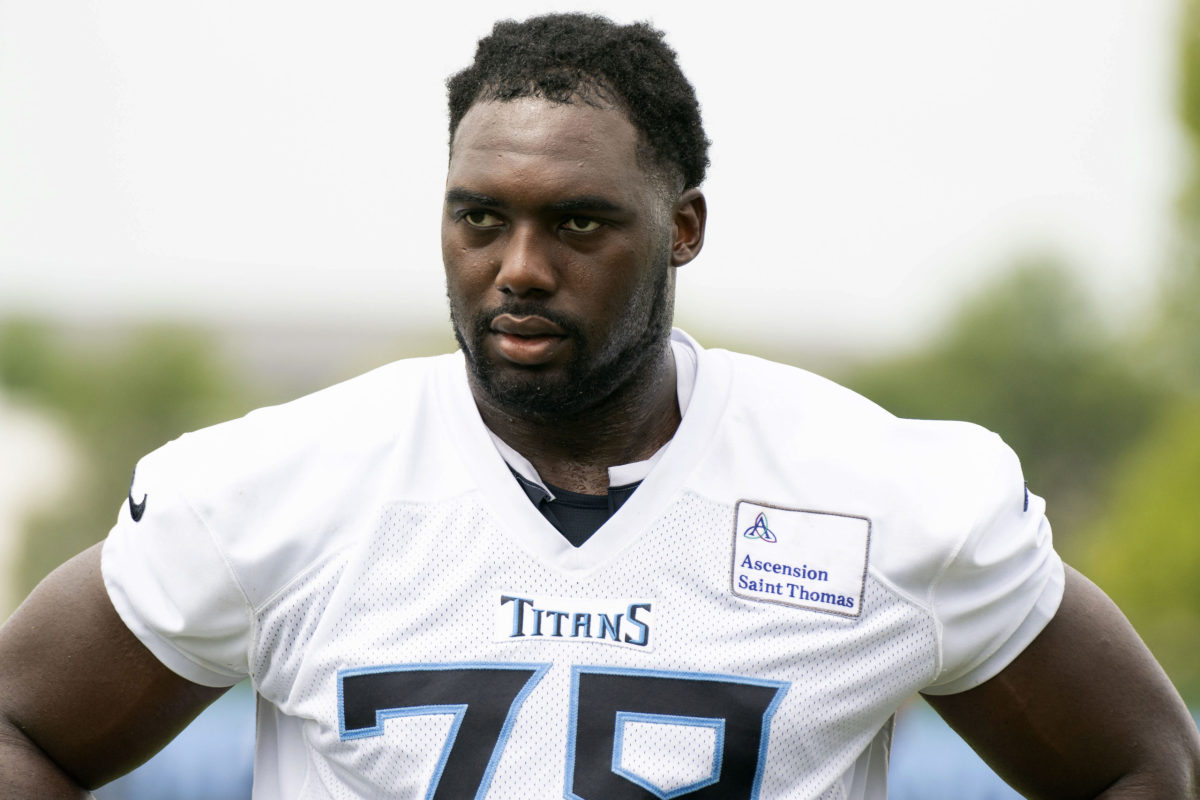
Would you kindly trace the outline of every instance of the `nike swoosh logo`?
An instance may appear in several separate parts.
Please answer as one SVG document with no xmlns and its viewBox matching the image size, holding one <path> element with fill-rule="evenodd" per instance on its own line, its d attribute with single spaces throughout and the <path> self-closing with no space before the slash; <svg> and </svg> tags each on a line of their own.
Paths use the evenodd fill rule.
<svg viewBox="0 0 1200 800">
<path fill-rule="evenodd" d="M 135 503 L 133 496 L 133 486 L 136 475 L 136 469 L 131 477 L 130 487 L 128 495 L 128 504 L 131 516 L 135 522 L 139 522 L 144 514 L 148 495 L 144 494 L 140 503 Z"/>
<path fill-rule="evenodd" d="M 134 521 L 136 522 L 140 521 L 145 511 L 147 495 L 144 494 L 142 501 L 139 503 L 135 503 L 132 495 L 128 495 L 128 502 L 130 513 Z"/>
</svg>

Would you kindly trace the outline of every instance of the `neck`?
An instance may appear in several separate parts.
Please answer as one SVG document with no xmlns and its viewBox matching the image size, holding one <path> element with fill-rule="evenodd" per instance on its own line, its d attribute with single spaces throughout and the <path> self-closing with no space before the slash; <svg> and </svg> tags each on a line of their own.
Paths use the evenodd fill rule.
<svg viewBox="0 0 1200 800">
<path fill-rule="evenodd" d="M 609 397 L 584 412 L 569 416 L 519 417 L 495 404 L 491 397 L 471 379 L 471 390 L 483 420 L 493 432 L 528 459 L 545 482 L 566 490 L 589 494 L 604 494 L 608 488 L 608 467 L 647 459 L 671 439 L 681 420 L 677 397 L 675 365 L 669 342 L 665 342 L 660 357 L 646 360 L 644 367 Z"/>
</svg>

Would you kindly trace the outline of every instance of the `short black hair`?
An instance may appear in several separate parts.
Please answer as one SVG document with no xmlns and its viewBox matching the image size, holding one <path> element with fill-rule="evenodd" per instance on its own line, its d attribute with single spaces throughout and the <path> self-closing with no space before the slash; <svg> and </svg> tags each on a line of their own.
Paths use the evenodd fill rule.
<svg viewBox="0 0 1200 800">
<path fill-rule="evenodd" d="M 582 101 L 593 105 L 612 104 L 622 109 L 644 138 L 654 164 L 677 172 L 686 189 L 701 185 L 708 165 L 708 145 L 695 92 L 678 65 L 675 51 L 666 43 L 662 32 L 643 22 L 621 26 L 602 16 L 573 13 L 536 16 L 522 22 L 503 20 L 494 24 L 492 33 L 479 41 L 473 64 L 447 80 L 451 143 L 461 120 L 474 103 L 536 97 L 559 103 Z"/>
</svg>

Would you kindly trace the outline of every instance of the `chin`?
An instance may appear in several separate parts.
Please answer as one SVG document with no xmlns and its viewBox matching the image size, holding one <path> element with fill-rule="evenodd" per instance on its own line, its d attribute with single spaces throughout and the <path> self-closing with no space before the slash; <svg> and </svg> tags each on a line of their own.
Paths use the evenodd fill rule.
<svg viewBox="0 0 1200 800">
<path fill-rule="evenodd" d="M 535 372 L 517 369 L 496 368 L 491 362 L 485 361 L 481 364 L 469 359 L 471 371 L 477 382 L 496 406 L 513 415 L 523 417 L 550 418 L 575 416 L 598 404 L 604 398 L 589 390 L 594 384 L 586 378 L 582 381 L 560 371 L 539 371 Z"/>
</svg>

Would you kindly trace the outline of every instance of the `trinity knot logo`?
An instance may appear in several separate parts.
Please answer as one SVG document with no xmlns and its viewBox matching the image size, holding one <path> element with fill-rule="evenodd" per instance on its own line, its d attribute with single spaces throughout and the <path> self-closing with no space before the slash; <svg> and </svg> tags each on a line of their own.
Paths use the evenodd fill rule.
<svg viewBox="0 0 1200 800">
<path fill-rule="evenodd" d="M 764 542 L 773 543 L 777 543 L 777 538 L 773 531 L 769 528 L 766 516 L 764 512 L 759 512 L 757 515 L 753 524 L 745 529 L 743 536 L 750 539 L 758 539 Z"/>
</svg>

